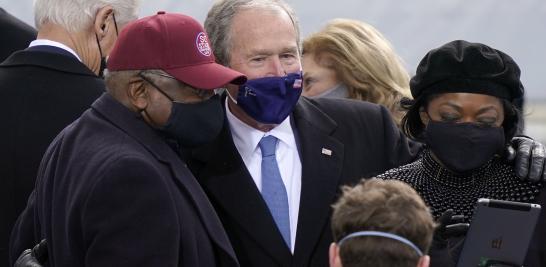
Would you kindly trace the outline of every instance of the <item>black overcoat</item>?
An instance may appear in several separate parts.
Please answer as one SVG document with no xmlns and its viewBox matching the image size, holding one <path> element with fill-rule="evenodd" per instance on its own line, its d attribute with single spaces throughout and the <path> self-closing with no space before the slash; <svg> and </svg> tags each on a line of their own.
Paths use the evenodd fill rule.
<svg viewBox="0 0 546 267">
<path fill-rule="evenodd" d="M 140 116 L 126 108 L 106 93 L 101 97 L 76 121 L 61 132 L 48 149 L 41 164 L 35 190 L 29 200 L 29 204 L 16 223 L 12 235 L 10 253 L 12 263 L 22 251 L 43 238 L 48 239 L 49 266 L 227 266 L 234 267 L 238 266 L 232 247 L 212 206 L 196 180 L 176 153 L 159 133 L 146 124 Z"/>
<path fill-rule="evenodd" d="M 8 244 L 10 231 L 15 221 L 24 208 L 30 193 L 34 187 L 37 171 L 41 159 L 49 144 L 61 130 L 80 116 L 104 91 L 104 82 L 76 58 L 63 51 L 55 53 L 61 49 L 49 48 L 53 52 L 37 51 L 28 49 L 16 52 L 0 64 L 0 98 L 2 102 L 0 106 L 0 113 L 2 117 L 0 136 L 0 266 L 7 266 L 8 260 Z"/>
</svg>

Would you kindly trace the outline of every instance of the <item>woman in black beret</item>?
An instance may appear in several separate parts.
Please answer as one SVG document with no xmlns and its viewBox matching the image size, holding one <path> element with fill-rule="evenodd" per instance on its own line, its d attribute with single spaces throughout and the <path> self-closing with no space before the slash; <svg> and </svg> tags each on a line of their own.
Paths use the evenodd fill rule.
<svg viewBox="0 0 546 267">
<path fill-rule="evenodd" d="M 540 204 L 545 208 L 546 196 L 542 183 L 523 181 L 515 175 L 513 167 L 502 160 L 502 154 L 505 147 L 517 131 L 518 122 L 521 118 L 520 112 L 514 106 L 513 101 L 522 97 L 524 92 L 520 79 L 520 69 L 511 57 L 500 51 L 479 43 L 474 43 L 458 40 L 446 44 L 429 52 L 419 64 L 415 76 L 411 79 L 410 88 L 414 99 L 406 104 L 407 112 L 402 121 L 403 130 L 409 136 L 424 143 L 425 147 L 421 158 L 415 162 L 386 172 L 380 178 L 402 180 L 413 186 L 424 199 L 436 219 L 450 209 L 456 214 L 463 214 L 465 222 L 470 223 L 477 199 L 484 198 L 534 203 Z M 546 220 L 545 211 L 541 213 L 526 259 L 526 266 L 546 266 Z M 446 262 L 432 256 L 432 266 L 448 266 Z M 458 258 L 457 249 L 452 248 L 452 258 L 450 264 L 455 264 Z"/>
</svg>

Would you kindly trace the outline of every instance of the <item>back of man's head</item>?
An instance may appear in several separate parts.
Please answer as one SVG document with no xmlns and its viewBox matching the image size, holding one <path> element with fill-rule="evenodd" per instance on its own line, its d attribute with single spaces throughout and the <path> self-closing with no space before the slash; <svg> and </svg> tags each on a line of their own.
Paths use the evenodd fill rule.
<svg viewBox="0 0 546 267">
<path fill-rule="evenodd" d="M 361 182 L 353 188 L 343 187 L 343 193 L 338 202 L 333 205 L 332 227 L 335 244 L 332 245 L 330 253 L 330 263 L 335 265 L 332 260 L 332 253 L 339 257 L 338 261 L 343 267 L 364 266 L 414 267 L 420 265 L 428 265 L 428 256 L 419 256 L 420 252 L 426 254 L 430 246 L 435 225 L 428 208 L 416 192 L 408 185 L 402 182 L 394 180 L 388 180 L 368 179 Z M 359 232 L 363 235 L 357 236 L 340 241 L 347 236 Z M 387 237 L 374 235 L 378 232 L 386 233 Z M 400 237 L 412 245 L 395 239 Z M 417 248 L 411 248 L 413 243 Z M 394 238 L 389 235 L 395 235 Z"/>
<path fill-rule="evenodd" d="M 138 4 L 139 0 L 35 0 L 34 5 L 35 23 L 38 30 L 46 23 L 53 23 L 62 27 L 68 31 L 73 33 L 83 31 L 92 26 L 98 10 L 106 6 L 110 6 L 115 11 L 117 23 L 123 25 L 132 20 L 136 19 L 138 15 Z"/>
</svg>

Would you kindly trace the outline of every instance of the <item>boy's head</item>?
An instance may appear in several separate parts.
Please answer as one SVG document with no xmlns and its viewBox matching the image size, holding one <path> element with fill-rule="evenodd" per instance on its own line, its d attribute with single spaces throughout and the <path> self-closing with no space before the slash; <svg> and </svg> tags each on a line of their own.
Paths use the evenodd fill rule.
<svg viewBox="0 0 546 267">
<path fill-rule="evenodd" d="M 402 181 L 370 179 L 364 180 L 354 187 L 344 187 L 342 196 L 333 206 L 332 226 L 334 241 L 330 248 L 330 267 L 374 266 L 379 267 L 384 266 L 415 267 L 428 266 L 429 257 L 425 255 L 429 250 L 435 224 L 429 210 L 416 191 Z"/>
</svg>

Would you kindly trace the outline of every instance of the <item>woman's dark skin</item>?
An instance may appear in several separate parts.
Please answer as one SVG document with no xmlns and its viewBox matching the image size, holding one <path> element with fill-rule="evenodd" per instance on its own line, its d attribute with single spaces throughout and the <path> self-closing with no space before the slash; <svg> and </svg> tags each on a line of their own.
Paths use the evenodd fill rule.
<svg viewBox="0 0 546 267">
<path fill-rule="evenodd" d="M 464 93 L 443 93 L 432 99 L 428 105 L 427 109 L 420 113 L 422 122 L 427 125 L 430 120 L 443 122 L 464 123 L 475 123 L 487 126 L 491 126 L 500 127 L 504 120 L 504 111 L 502 103 L 500 99 L 496 97 L 482 94 Z"/>
</svg>

